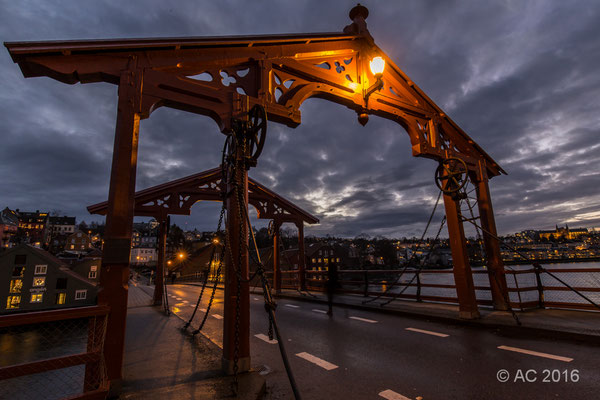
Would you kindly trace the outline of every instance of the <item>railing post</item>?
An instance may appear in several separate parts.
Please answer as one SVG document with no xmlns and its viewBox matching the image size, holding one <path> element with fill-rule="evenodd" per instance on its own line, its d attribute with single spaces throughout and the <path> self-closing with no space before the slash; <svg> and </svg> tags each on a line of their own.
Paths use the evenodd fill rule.
<svg viewBox="0 0 600 400">
<path fill-rule="evenodd" d="M 155 287 L 153 299 L 154 305 L 161 305 L 164 293 L 164 280 L 166 251 L 167 231 L 167 219 L 162 216 L 158 218 L 159 222 L 158 252 L 155 279 Z"/>
<path fill-rule="evenodd" d="M 421 286 L 420 273 L 418 270 L 416 273 L 417 286 L 416 301 L 418 302 L 422 302 L 421 295 Z"/>
<path fill-rule="evenodd" d="M 281 256 L 280 252 L 281 238 L 280 230 L 281 226 L 281 222 L 274 220 L 273 247 L 273 284 L 276 294 L 280 294 L 281 292 L 282 281 L 280 260 Z"/>
<path fill-rule="evenodd" d="M 104 332 L 107 315 L 102 315 L 100 316 L 89 317 L 88 322 L 88 330 L 87 353 L 90 353 L 102 350 L 104 336 Z M 89 392 L 98 389 L 104 383 L 102 373 L 101 360 L 96 361 L 85 364 L 85 371 L 83 392 Z"/>
<path fill-rule="evenodd" d="M 300 290 L 306 290 L 306 257 L 305 253 L 304 232 L 304 223 L 301 219 L 296 225 L 298 230 L 298 258 L 299 256 L 298 265 L 298 272 L 299 278 Z"/>
<path fill-rule="evenodd" d="M 368 297 L 369 287 L 369 280 L 368 271 L 366 268 L 364 271 L 364 297 Z"/>
<path fill-rule="evenodd" d="M 538 293 L 538 307 L 542 309 L 546 308 L 545 307 L 544 292 L 544 290 L 540 274 L 540 265 L 536 263 L 534 265 L 534 272 L 536 277 L 536 281 Z"/>
</svg>

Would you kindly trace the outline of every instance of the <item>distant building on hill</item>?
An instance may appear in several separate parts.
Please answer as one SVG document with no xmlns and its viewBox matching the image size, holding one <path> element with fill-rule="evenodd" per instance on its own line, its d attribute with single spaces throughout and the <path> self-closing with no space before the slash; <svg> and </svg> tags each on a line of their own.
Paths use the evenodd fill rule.
<svg viewBox="0 0 600 400">
<path fill-rule="evenodd" d="M 562 238 L 570 240 L 576 239 L 583 235 L 589 234 L 588 229 L 582 228 L 570 229 L 566 224 L 564 228 L 559 228 L 557 224 L 555 230 L 543 230 L 537 232 L 540 239 L 552 239 L 550 238 L 558 239 Z"/>
</svg>

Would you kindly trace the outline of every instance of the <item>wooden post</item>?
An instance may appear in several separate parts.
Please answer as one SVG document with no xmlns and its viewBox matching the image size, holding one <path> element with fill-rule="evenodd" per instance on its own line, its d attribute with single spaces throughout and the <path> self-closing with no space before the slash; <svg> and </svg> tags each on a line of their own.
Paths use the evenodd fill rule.
<svg viewBox="0 0 600 400">
<path fill-rule="evenodd" d="M 102 270 L 100 276 L 100 289 L 98 293 L 98 303 L 110 307 L 104 351 L 108 378 L 111 386 L 111 393 L 119 392 L 122 374 L 126 325 L 130 251 L 131 245 L 138 143 L 142 79 L 141 72 L 135 68 L 135 58 L 131 56 L 129 68 L 121 73 L 118 95 L 118 105 L 114 148 L 110 182 L 102 263 Z"/>
<path fill-rule="evenodd" d="M 223 353 L 222 366 L 224 373 L 233 374 L 236 348 L 236 318 L 238 322 L 238 351 L 237 372 L 244 372 L 250 370 L 249 321 L 249 282 L 240 282 L 239 301 L 239 315 L 236 309 L 236 302 L 238 295 L 238 280 L 236 274 L 236 268 L 240 272 L 242 279 L 249 280 L 248 254 L 246 245 L 248 238 L 248 228 L 244 212 L 238 208 L 238 203 L 234 189 L 233 184 L 229 184 L 227 190 L 231 194 L 227 199 L 227 233 L 231 251 L 227 253 L 225 275 L 223 346 Z M 242 207 L 248 208 L 248 172 L 243 168 L 239 168 L 236 172 L 236 179 L 242 192 Z M 239 160 L 245 157 L 240 145 L 236 156 Z M 245 243 L 240 244 L 240 236 Z"/>
<path fill-rule="evenodd" d="M 299 222 L 295 222 L 298 230 L 298 259 L 299 257 L 298 265 L 299 283 L 300 285 L 299 290 L 306 290 L 306 259 L 304 237 L 304 223 L 301 219 Z"/>
<path fill-rule="evenodd" d="M 167 223 L 166 218 L 161 216 L 160 218 L 157 218 L 159 222 L 158 249 L 158 254 L 155 275 L 155 287 L 153 299 L 155 305 L 161 305 L 164 289 L 164 278 L 167 235 Z"/>
<path fill-rule="evenodd" d="M 472 274 L 468 257 L 463 225 L 460 216 L 460 205 L 459 201 L 444 193 L 444 200 L 450 244 L 453 261 L 453 270 L 457 295 L 459 304 L 459 317 L 466 319 L 475 319 L 480 317 L 477 305 Z"/>
<path fill-rule="evenodd" d="M 483 234 L 483 238 L 487 259 L 487 266 L 494 310 L 509 310 L 508 297 L 508 292 L 504 266 L 500 250 L 500 244 L 497 238 L 497 234 L 487 176 L 485 171 L 482 167 L 480 177 L 476 177 L 476 185 L 477 201 Z"/>
<path fill-rule="evenodd" d="M 280 251 L 281 241 L 281 236 L 280 231 L 281 225 L 280 221 L 274 220 L 273 246 L 273 283 L 276 295 L 281 293 L 282 280 L 281 271 L 281 255 Z"/>
</svg>

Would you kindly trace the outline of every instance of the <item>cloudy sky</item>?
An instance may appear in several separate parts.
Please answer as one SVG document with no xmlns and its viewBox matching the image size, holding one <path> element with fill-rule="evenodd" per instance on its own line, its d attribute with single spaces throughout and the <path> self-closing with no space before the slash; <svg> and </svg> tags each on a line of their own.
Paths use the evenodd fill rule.
<svg viewBox="0 0 600 400">
<path fill-rule="evenodd" d="M 460 0 L 365 1 L 371 13 L 366 23 L 377 44 L 439 105 L 509 173 L 490 181 L 499 232 L 505 234 L 529 228 L 544 229 L 559 224 L 592 227 L 600 225 L 600 2 L 593 0 Z M 395 237 L 420 235 L 437 195 L 433 177 L 436 165 L 432 160 L 412 158 L 407 134 L 397 124 L 373 117 L 364 129 L 357 123 L 355 112 L 315 98 L 302 104 L 302 123 L 296 130 L 271 123 L 263 156 L 250 175 L 321 218 L 321 225 L 307 229 L 308 234 L 354 236 L 362 233 Z M 57 210 L 82 220 L 101 220 L 87 213 L 85 206 L 104 200 L 107 196 L 116 110 L 116 87 L 108 84 L 66 85 L 47 78 L 25 79 L 4 48 L 0 54 L 0 207 L 25 210 Z M 228 35 L 341 31 L 349 22 L 347 14 L 355 1 L 104 1 L 0 0 L 0 40 L 11 41 L 178 36 Z M 162 107 L 141 124 L 137 185 L 140 189 L 217 166 L 223 137 L 211 119 Z M 215 204 L 197 204 L 191 217 L 175 219 L 178 224 L 203 230 L 214 230 L 219 206 Z"/>
</svg>

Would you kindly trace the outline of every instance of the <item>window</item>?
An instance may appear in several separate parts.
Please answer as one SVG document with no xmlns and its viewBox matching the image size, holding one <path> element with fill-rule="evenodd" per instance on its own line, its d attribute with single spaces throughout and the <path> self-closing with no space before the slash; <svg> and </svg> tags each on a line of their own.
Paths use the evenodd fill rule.
<svg viewBox="0 0 600 400">
<path fill-rule="evenodd" d="M 45 286 L 45 277 L 34 277 L 33 281 L 33 285 L 34 287 L 38 287 Z"/>
<path fill-rule="evenodd" d="M 75 300 L 82 300 L 86 299 L 87 294 L 87 290 L 76 290 L 75 295 Z"/>
<path fill-rule="evenodd" d="M 21 296 L 19 295 L 15 295 L 17 296 L 8 296 L 7 299 L 7 304 L 6 309 L 15 309 L 19 308 L 21 299 Z"/>
<path fill-rule="evenodd" d="M 318 263 L 321 263 L 321 258 L 318 258 Z"/>
<path fill-rule="evenodd" d="M 15 277 L 23 277 L 24 273 L 25 267 L 21 266 L 16 266 L 18 267 L 14 267 L 12 276 Z"/>
<path fill-rule="evenodd" d="M 97 272 L 95 271 L 90 271 L 88 275 L 88 278 L 93 279 L 95 279 L 97 276 Z"/>
<path fill-rule="evenodd" d="M 13 262 L 17 265 L 21 265 L 26 264 L 26 255 L 15 255 L 15 262 Z"/>
<path fill-rule="evenodd" d="M 57 278 L 56 283 L 56 289 L 66 289 L 67 287 L 67 278 Z"/>
<path fill-rule="evenodd" d="M 56 296 L 56 304 L 62 305 L 60 304 L 65 304 L 66 300 L 66 293 L 57 293 Z"/>
<path fill-rule="evenodd" d="M 327 259 L 326 257 L 324 260 L 325 263 L 328 263 L 329 261 L 328 257 Z"/>
<path fill-rule="evenodd" d="M 20 293 L 22 288 L 22 279 L 13 279 L 12 281 L 11 279 L 9 291 L 11 293 Z"/>
<path fill-rule="evenodd" d="M 34 274 L 36 275 L 45 274 L 47 273 L 47 265 L 36 265 Z"/>
<path fill-rule="evenodd" d="M 74 249 L 74 245 L 70 245 L 70 249 Z"/>
<path fill-rule="evenodd" d="M 338 262 L 340 262 L 340 258 L 336 258 L 336 262 L 340 263 Z"/>
<path fill-rule="evenodd" d="M 322 251 L 320 249 L 318 255 L 322 255 Z"/>
<path fill-rule="evenodd" d="M 315 263 L 316 261 L 316 259 L 314 258 L 312 258 L 312 263 Z"/>
<path fill-rule="evenodd" d="M 97 271 L 97 266 L 91 266 L 90 269 L 90 271 Z"/>
<path fill-rule="evenodd" d="M 41 303 L 43 299 L 43 293 L 32 293 L 30 303 Z"/>
</svg>

